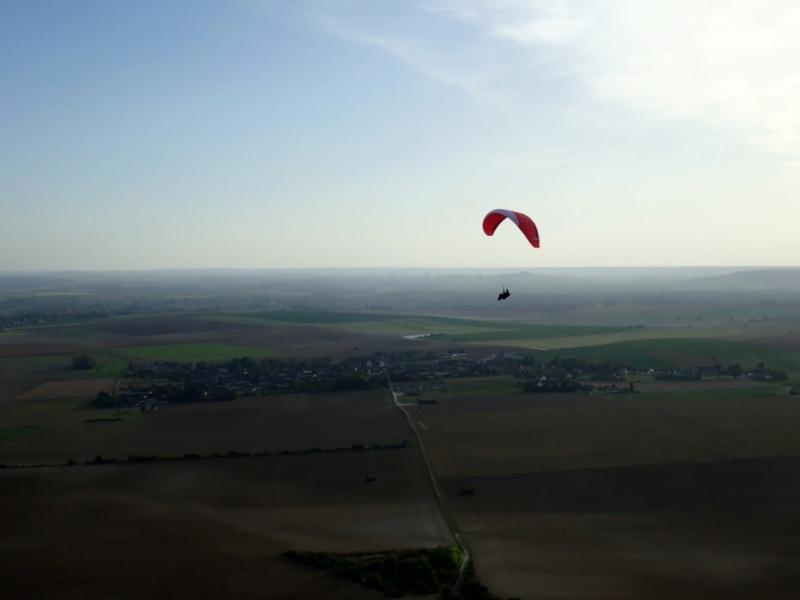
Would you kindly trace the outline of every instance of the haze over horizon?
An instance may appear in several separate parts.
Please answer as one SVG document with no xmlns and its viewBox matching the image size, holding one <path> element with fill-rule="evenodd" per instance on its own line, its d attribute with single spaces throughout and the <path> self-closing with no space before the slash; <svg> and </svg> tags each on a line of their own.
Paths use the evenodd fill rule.
<svg viewBox="0 0 800 600">
<path fill-rule="evenodd" d="M 0 224 L 0 272 L 78 270 L 112 271 L 191 268 L 536 268 L 669 266 L 766 267 L 798 266 L 800 175 L 800 36 L 800 7 L 787 0 L 732 0 L 723 7 L 711 0 L 655 0 L 651 2 L 508 0 L 297 0 L 190 0 L 121 2 L 38 0 L 0 3 L 0 176 L 3 209 Z M 541 230 L 541 249 L 533 250 L 511 224 L 503 224 L 491 239 L 481 232 L 482 216 L 497 207 L 529 213 Z"/>
</svg>

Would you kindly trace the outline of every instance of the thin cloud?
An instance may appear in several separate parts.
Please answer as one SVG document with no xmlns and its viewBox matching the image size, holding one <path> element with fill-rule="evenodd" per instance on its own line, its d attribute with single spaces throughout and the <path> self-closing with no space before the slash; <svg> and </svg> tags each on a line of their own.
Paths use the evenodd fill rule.
<svg viewBox="0 0 800 600">
<path fill-rule="evenodd" d="M 641 4 L 627 3 L 621 5 L 617 25 L 618 42 L 607 37 L 596 40 L 595 55 L 603 59 L 587 63 L 594 67 L 587 80 L 595 94 L 625 101 L 667 117 L 696 119 L 718 126 L 740 130 L 769 151 L 800 158 L 800 116 L 795 106 L 800 88 L 800 38 L 797 33 L 800 22 L 800 10 L 785 2 L 726 2 L 724 9 L 714 2 L 679 2 L 665 2 Z"/>
<path fill-rule="evenodd" d="M 435 14 L 481 27 L 483 33 L 547 56 L 547 67 L 582 80 L 588 93 L 598 98 L 615 100 L 662 118 L 695 120 L 718 127 L 738 130 L 764 149 L 800 160 L 800 114 L 795 105 L 800 92 L 800 8 L 793 0 L 730 0 L 722 4 L 713 0 L 651 0 L 644 2 L 597 0 L 592 2 L 511 0 L 446 0 L 436 5 Z"/>
<path fill-rule="evenodd" d="M 479 60 L 466 60 L 462 57 L 454 58 L 453 48 L 439 48 L 429 39 L 408 36 L 397 33 L 380 33 L 362 30 L 353 24 L 346 23 L 344 19 L 333 17 L 329 15 L 317 15 L 317 21 L 327 32 L 355 43 L 371 46 L 379 49 L 387 53 L 433 79 L 455 87 L 484 102 L 496 102 L 502 100 L 504 94 L 490 85 L 487 71 L 480 69 Z"/>
<path fill-rule="evenodd" d="M 793 0 L 729 0 L 721 4 L 715 0 L 649 0 L 645 2 L 618 0 L 428 0 L 403 4 L 407 17 L 426 24 L 421 34 L 375 32 L 356 25 L 354 5 L 349 2 L 350 22 L 326 18 L 327 30 L 348 39 L 380 48 L 430 77 L 461 89 L 483 101 L 526 92 L 508 74 L 515 71 L 524 79 L 533 72 L 539 77 L 568 77 L 580 83 L 589 98 L 619 103 L 656 118 L 689 120 L 722 129 L 735 131 L 764 149 L 784 156 L 789 160 L 800 160 L 800 112 L 795 108 L 800 89 L 800 6 Z M 459 35 L 434 35 L 429 22 L 439 22 L 449 34 L 456 28 Z M 394 27 L 390 18 L 381 27 Z"/>
<path fill-rule="evenodd" d="M 572 2 L 568 1 L 554 2 L 507 0 L 441 0 L 437 3 L 428 7 L 428 12 L 450 17 L 465 23 L 482 26 L 488 34 L 500 38 L 505 38 L 523 45 L 562 45 L 573 40 L 596 21 L 597 6 L 584 2 Z"/>
</svg>

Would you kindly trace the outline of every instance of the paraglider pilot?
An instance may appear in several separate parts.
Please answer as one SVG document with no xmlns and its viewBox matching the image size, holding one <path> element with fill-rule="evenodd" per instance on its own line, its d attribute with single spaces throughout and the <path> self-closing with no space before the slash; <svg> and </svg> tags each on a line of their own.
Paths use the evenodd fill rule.
<svg viewBox="0 0 800 600">
<path fill-rule="evenodd" d="M 523 213 L 504 209 L 496 209 L 489 212 L 484 218 L 482 225 L 484 233 L 488 236 L 493 236 L 498 226 L 507 219 L 514 223 L 524 235 L 533 248 L 540 248 L 540 242 L 538 229 L 536 225 L 530 217 Z M 498 296 L 497 300 L 500 301 L 507 299 L 510 295 L 509 290 L 504 286 L 502 291 Z"/>
</svg>

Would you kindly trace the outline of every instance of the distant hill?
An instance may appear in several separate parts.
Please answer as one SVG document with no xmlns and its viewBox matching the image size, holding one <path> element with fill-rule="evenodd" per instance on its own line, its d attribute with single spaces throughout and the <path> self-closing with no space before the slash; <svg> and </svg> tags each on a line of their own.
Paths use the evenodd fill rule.
<svg viewBox="0 0 800 600">
<path fill-rule="evenodd" d="M 796 291 L 800 292 L 800 268 L 769 268 L 740 271 L 722 275 L 697 279 L 695 282 L 708 289 L 741 289 L 747 291 L 761 291 L 773 289 L 778 290 Z"/>
</svg>

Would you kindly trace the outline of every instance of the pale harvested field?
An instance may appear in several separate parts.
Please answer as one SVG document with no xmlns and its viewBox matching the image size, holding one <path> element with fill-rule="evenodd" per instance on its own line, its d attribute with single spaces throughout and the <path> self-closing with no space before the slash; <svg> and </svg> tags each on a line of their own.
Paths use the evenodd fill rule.
<svg viewBox="0 0 800 600">
<path fill-rule="evenodd" d="M 636 599 L 748 599 L 771 600 L 796 598 L 800 583 L 800 482 L 797 478 L 800 458 L 765 458 L 700 464 L 664 465 L 452 480 L 447 483 L 451 506 L 466 538 L 474 551 L 480 578 L 495 594 L 532 599 L 571 598 L 587 600 Z M 461 485 L 474 486 L 477 495 L 469 497 L 456 495 Z"/>
<path fill-rule="evenodd" d="M 110 465 L 0 470 L 0 514 L 5 515 L 0 543 L 0 572 L 4 599 L 128 599 L 159 598 L 304 599 L 380 599 L 381 594 L 279 558 L 280 553 L 289 549 L 352 551 L 428 546 L 450 543 L 416 448 L 379 453 L 376 483 L 364 484 L 364 455 L 359 453 L 331 453 L 123 465 Z"/>
<path fill-rule="evenodd" d="M 48 428 L 40 433 L 0 445 L 0 464 L 19 465 L 65 463 L 69 458 L 82 462 L 96 457 L 124 459 L 131 455 L 173 457 L 191 453 L 206 455 L 216 453 L 296 450 L 348 448 L 355 444 L 398 444 L 413 437 L 402 415 L 393 405 L 388 391 L 253 397 L 241 398 L 235 401 L 164 406 L 153 412 L 139 413 L 138 409 L 129 409 L 127 414 L 117 410 L 92 410 L 68 399 L 47 402 L 19 399 L 2 407 L 7 426 L 22 426 L 32 424 L 47 424 Z M 119 414 L 129 418 L 120 421 L 104 422 L 85 422 L 100 417 L 112 417 Z"/>
<path fill-rule="evenodd" d="M 510 340 L 506 341 L 498 340 L 493 343 L 500 343 L 513 347 L 535 349 L 554 350 L 600 346 L 615 343 L 629 341 L 683 338 L 717 338 L 738 335 L 742 329 L 733 325 L 728 327 L 712 327 L 698 328 L 681 327 L 654 329 L 632 329 L 628 331 L 578 336 L 521 340 Z"/>
</svg>

